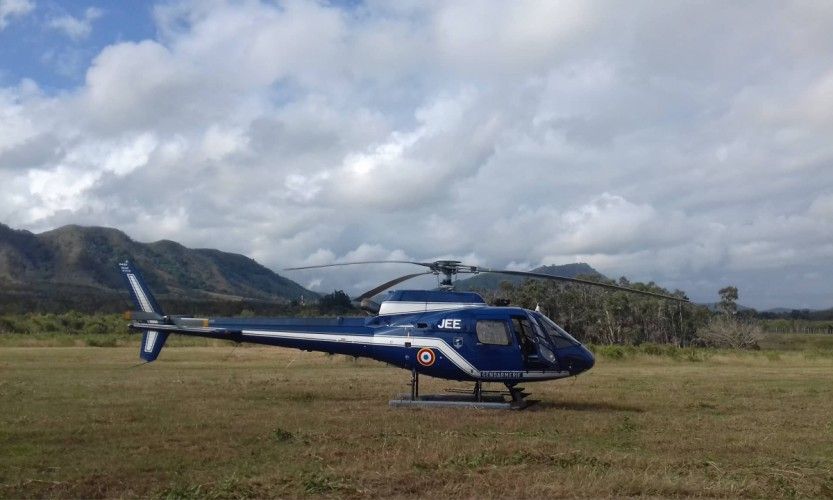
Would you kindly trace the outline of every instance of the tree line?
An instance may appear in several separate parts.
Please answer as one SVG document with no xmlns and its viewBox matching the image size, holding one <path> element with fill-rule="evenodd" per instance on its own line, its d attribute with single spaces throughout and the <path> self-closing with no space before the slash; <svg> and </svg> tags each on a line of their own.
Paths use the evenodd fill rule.
<svg viewBox="0 0 833 500">
<path fill-rule="evenodd" d="M 62 312 L 22 312 L 16 309 L 10 310 L 0 310 L 0 334 L 62 334 L 79 335 L 128 334 L 128 320 L 124 319 L 123 311 L 134 309 L 127 300 L 117 302 L 121 307 L 109 308 L 123 312 L 92 313 L 70 310 Z M 174 311 L 178 314 L 200 317 L 207 316 L 239 316 L 243 317 L 264 316 L 298 316 L 302 317 L 347 315 L 358 314 L 359 310 L 353 307 L 349 298 L 343 291 L 338 290 L 322 296 L 318 301 L 306 305 L 294 300 L 288 304 L 276 304 L 264 302 L 244 301 L 194 301 L 175 299 L 159 299 L 164 311 Z"/>
<path fill-rule="evenodd" d="M 501 283 L 499 290 L 485 293 L 486 298 L 493 302 L 502 300 L 527 309 L 539 309 L 582 342 L 601 344 L 616 344 L 667 343 L 684 346 L 695 343 L 698 331 L 707 324 L 712 314 L 706 307 L 670 300 L 649 297 L 622 291 L 611 291 L 588 286 L 567 285 L 551 281 L 529 280 L 517 286 L 507 282 Z M 625 278 L 615 281 L 592 277 L 591 279 L 645 291 L 685 298 L 683 291 L 669 291 L 653 283 L 631 283 Z"/>
<path fill-rule="evenodd" d="M 637 345 L 645 343 L 670 344 L 679 346 L 708 345 L 723 347 L 754 347 L 762 331 L 833 333 L 833 324 L 801 320 L 772 320 L 758 321 L 755 310 L 737 308 L 738 290 L 731 286 L 719 290 L 721 300 L 714 311 L 705 306 L 586 286 L 567 285 L 553 281 L 528 280 L 518 285 L 503 281 L 497 290 L 480 291 L 488 303 L 500 305 L 509 304 L 530 309 L 539 309 L 583 342 L 592 344 Z M 283 304 L 249 301 L 196 301 L 166 298 L 160 300 L 164 310 L 197 317 L 212 316 L 353 316 L 361 314 L 344 291 L 336 290 L 311 303 L 296 301 Z M 0 310 L 0 333 L 32 334 L 37 333 L 99 334 L 127 332 L 127 322 L 121 314 L 87 314 L 76 311 L 58 313 L 6 311 Z M 623 277 L 616 281 L 584 276 L 583 279 L 590 279 L 655 293 L 686 298 L 680 290 L 671 291 L 652 283 L 632 283 Z M 119 310 L 123 311 L 131 308 L 124 296 Z"/>
</svg>

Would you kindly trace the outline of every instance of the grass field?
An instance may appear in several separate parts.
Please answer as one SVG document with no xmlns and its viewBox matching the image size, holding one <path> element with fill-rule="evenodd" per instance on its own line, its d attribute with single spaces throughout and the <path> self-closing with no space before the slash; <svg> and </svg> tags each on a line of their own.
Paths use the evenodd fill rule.
<svg viewBox="0 0 833 500">
<path fill-rule="evenodd" d="M 389 409 L 387 401 L 394 393 L 406 391 L 409 373 L 373 362 L 279 349 L 183 346 L 166 349 L 158 362 L 136 368 L 137 347 L 1 347 L 0 352 L 0 497 L 165 497 L 224 498 L 264 496 L 426 496 L 481 497 L 626 496 L 833 497 L 833 352 L 824 338 L 798 350 L 768 350 L 745 353 L 702 351 L 682 356 L 628 352 L 599 356 L 595 369 L 577 379 L 526 385 L 542 403 L 524 412 Z M 423 392 L 438 391 L 455 384 L 423 378 Z"/>
</svg>

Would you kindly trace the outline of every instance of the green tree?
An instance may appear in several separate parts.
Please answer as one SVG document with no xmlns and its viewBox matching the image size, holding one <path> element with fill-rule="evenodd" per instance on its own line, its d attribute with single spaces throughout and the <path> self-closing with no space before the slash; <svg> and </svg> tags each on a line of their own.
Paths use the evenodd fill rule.
<svg viewBox="0 0 833 500">
<path fill-rule="evenodd" d="M 323 313 L 344 313 L 355 310 L 348 295 L 341 290 L 337 290 L 332 293 L 322 296 L 318 303 L 319 310 Z"/>
<path fill-rule="evenodd" d="M 718 305 L 720 311 L 727 315 L 733 315 L 737 313 L 738 288 L 734 286 L 728 286 L 719 290 L 719 294 L 721 299 Z"/>
</svg>

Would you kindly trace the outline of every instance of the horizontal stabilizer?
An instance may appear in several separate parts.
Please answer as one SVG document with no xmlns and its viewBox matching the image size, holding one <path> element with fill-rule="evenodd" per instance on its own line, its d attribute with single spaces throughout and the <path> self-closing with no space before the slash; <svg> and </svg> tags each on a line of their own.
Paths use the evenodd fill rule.
<svg viewBox="0 0 833 500">
<path fill-rule="evenodd" d="M 132 322 L 129 326 L 130 328 L 148 332 L 151 331 L 162 332 L 166 335 L 170 332 L 200 336 L 229 335 L 243 333 L 238 329 L 231 329 L 219 327 L 186 326 L 182 326 L 175 324 L 154 324 L 146 322 Z"/>
<path fill-rule="evenodd" d="M 125 314 L 125 319 L 136 321 L 164 321 L 164 317 L 161 315 L 154 312 L 136 311 L 127 311 Z"/>
<path fill-rule="evenodd" d="M 174 324 L 180 327 L 209 327 L 209 320 L 206 318 L 202 318 L 170 317 Z"/>
</svg>

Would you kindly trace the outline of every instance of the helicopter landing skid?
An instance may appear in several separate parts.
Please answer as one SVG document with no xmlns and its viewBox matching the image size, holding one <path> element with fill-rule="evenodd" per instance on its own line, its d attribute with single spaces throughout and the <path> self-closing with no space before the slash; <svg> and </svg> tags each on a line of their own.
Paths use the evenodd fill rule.
<svg viewBox="0 0 833 500">
<path fill-rule="evenodd" d="M 390 407 L 443 408 L 460 408 L 518 410 L 526 408 L 538 402 L 537 400 L 525 400 L 529 394 L 514 385 L 507 384 L 508 391 L 491 391 L 483 390 L 481 381 L 477 381 L 473 390 L 455 389 L 448 389 L 452 394 L 439 394 L 419 395 L 419 389 L 418 372 L 412 371 L 411 394 L 399 394 L 396 398 L 389 401 Z"/>
</svg>

